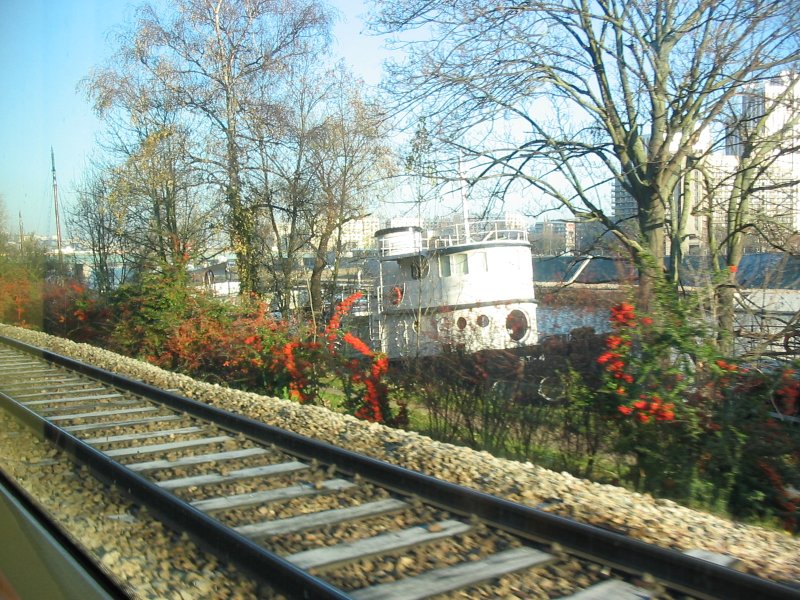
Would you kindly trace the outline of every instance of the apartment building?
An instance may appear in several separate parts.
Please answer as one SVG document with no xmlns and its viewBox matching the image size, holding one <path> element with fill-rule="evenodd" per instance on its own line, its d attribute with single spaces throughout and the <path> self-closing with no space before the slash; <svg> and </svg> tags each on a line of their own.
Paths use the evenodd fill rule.
<svg viewBox="0 0 800 600">
<path fill-rule="evenodd" d="M 688 245 L 701 252 L 709 224 L 717 230 L 718 237 L 724 234 L 729 216 L 730 199 L 736 186 L 740 185 L 742 172 L 757 173 L 757 179 L 747 199 L 749 203 L 748 222 L 756 226 L 763 237 L 778 243 L 800 230 L 800 86 L 796 75 L 784 74 L 766 81 L 752 84 L 740 95 L 727 122 L 722 124 L 720 150 L 711 151 L 710 134 L 704 135 L 694 158 L 695 166 L 675 189 L 676 206 L 689 205 L 691 213 L 683 216 L 687 219 Z M 617 181 L 613 187 L 613 216 L 618 222 L 633 223 L 638 208 L 635 201 Z"/>
</svg>

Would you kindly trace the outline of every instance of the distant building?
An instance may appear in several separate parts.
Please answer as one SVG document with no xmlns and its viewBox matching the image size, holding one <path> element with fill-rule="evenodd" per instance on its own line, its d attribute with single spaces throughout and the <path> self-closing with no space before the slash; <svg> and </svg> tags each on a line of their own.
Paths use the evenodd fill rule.
<svg viewBox="0 0 800 600">
<path fill-rule="evenodd" d="M 507 228 L 512 229 L 527 230 L 529 220 L 524 214 L 516 212 L 507 212 L 504 217 Z"/>
<path fill-rule="evenodd" d="M 576 252 L 577 243 L 577 222 L 573 220 L 557 219 L 540 221 L 534 224 L 530 230 L 532 247 L 534 254 L 547 255 L 557 255 Z"/>
<path fill-rule="evenodd" d="M 751 85 L 741 97 L 739 115 L 726 128 L 726 154 L 732 158 L 735 166 L 746 159 L 747 141 L 755 139 L 761 144 L 775 144 L 768 164 L 750 201 L 752 213 L 762 221 L 793 232 L 800 231 L 800 82 L 795 74 L 784 73 L 769 80 Z"/>
<path fill-rule="evenodd" d="M 638 213 L 638 208 L 635 199 L 625 190 L 620 181 L 615 180 L 613 187 L 613 215 L 615 222 L 620 222 L 634 219 Z"/>
<path fill-rule="evenodd" d="M 422 220 L 418 217 L 391 217 L 385 224 L 385 228 L 415 227 L 422 227 Z M 376 232 L 379 228 L 376 228 Z"/>
<path fill-rule="evenodd" d="M 751 220 L 758 223 L 762 239 L 765 235 L 773 242 L 781 242 L 800 230 L 800 128 L 799 115 L 800 87 L 796 77 L 785 74 L 768 81 L 753 84 L 741 95 L 737 113 L 724 128 L 724 151 L 710 152 L 710 134 L 701 135 L 693 157 L 688 157 L 698 165 L 676 186 L 675 198 L 683 200 L 676 206 L 691 205 L 691 214 L 682 216 L 686 221 L 686 252 L 703 251 L 703 243 L 707 238 L 708 217 L 711 216 L 711 226 L 724 231 L 727 222 L 729 199 L 749 140 L 755 139 L 760 143 L 775 143 L 775 149 L 768 165 L 766 160 L 758 168 L 765 168 L 760 174 L 756 189 L 748 198 Z M 637 231 L 637 203 L 617 180 L 613 187 L 613 216 L 622 228 Z"/>
<path fill-rule="evenodd" d="M 374 232 L 380 229 L 380 218 L 370 216 L 346 222 L 341 227 L 342 251 L 366 250 L 375 248 Z"/>
</svg>

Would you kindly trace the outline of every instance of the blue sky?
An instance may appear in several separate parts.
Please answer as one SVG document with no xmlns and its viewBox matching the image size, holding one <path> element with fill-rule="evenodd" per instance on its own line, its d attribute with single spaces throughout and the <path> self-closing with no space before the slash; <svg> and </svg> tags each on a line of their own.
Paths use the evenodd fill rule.
<svg viewBox="0 0 800 600">
<path fill-rule="evenodd" d="M 50 154 L 51 146 L 55 153 L 60 205 L 66 208 L 72 201 L 75 188 L 94 149 L 99 126 L 93 116 L 88 103 L 76 87 L 79 81 L 111 53 L 108 35 L 127 18 L 139 3 L 126 0 L 0 0 L 0 71 L 3 75 L 0 105 L 0 190 L 13 231 L 17 230 L 18 216 L 21 212 L 25 231 L 45 235 L 55 235 Z M 360 18 L 367 10 L 361 0 L 329 0 L 342 16 L 334 30 L 337 40 L 334 51 L 343 56 L 357 74 L 371 84 L 378 83 L 384 53 L 380 40 L 361 34 L 364 27 Z"/>
</svg>

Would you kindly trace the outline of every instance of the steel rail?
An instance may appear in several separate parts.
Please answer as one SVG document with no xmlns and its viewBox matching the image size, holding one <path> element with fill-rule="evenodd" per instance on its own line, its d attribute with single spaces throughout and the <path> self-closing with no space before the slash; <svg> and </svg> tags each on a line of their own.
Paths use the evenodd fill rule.
<svg viewBox="0 0 800 600">
<path fill-rule="evenodd" d="M 119 463 L 15 401 L 4 393 L 0 392 L 0 405 L 16 418 L 36 432 L 43 438 L 65 452 L 79 464 L 87 466 L 97 478 L 109 485 L 114 485 L 135 500 L 145 505 L 155 514 L 176 529 L 188 532 L 203 549 L 242 569 L 262 583 L 278 588 L 294 597 L 313 599 L 345 600 L 350 597 L 340 590 L 313 576 L 212 518 Z"/>
<path fill-rule="evenodd" d="M 474 515 L 488 524 L 536 542 L 557 543 L 569 552 L 633 574 L 649 574 L 671 588 L 699 598 L 734 600 L 773 599 L 800 599 L 800 591 L 787 585 L 740 572 L 673 550 L 660 547 L 594 526 L 585 524 L 493 496 L 328 444 L 161 389 L 0 335 L 0 340 L 25 351 L 120 388 L 161 402 L 175 409 L 212 422 L 225 429 L 242 434 L 263 444 L 273 444 L 290 453 L 330 465 L 345 473 L 360 476 L 383 487 L 405 495 L 412 495 L 437 506 L 464 515 Z"/>
</svg>

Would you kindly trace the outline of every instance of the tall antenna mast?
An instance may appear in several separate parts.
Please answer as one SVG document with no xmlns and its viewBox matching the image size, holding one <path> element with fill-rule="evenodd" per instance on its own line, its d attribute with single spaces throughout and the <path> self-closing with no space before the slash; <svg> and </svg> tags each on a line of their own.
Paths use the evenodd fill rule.
<svg viewBox="0 0 800 600">
<path fill-rule="evenodd" d="M 62 242 L 58 194 L 58 187 L 57 183 L 55 162 L 54 155 L 54 151 L 51 145 L 51 161 L 53 185 L 53 195 L 55 215 L 57 242 L 57 247 L 59 262 L 61 273 L 63 276 L 63 265 Z"/>
</svg>

